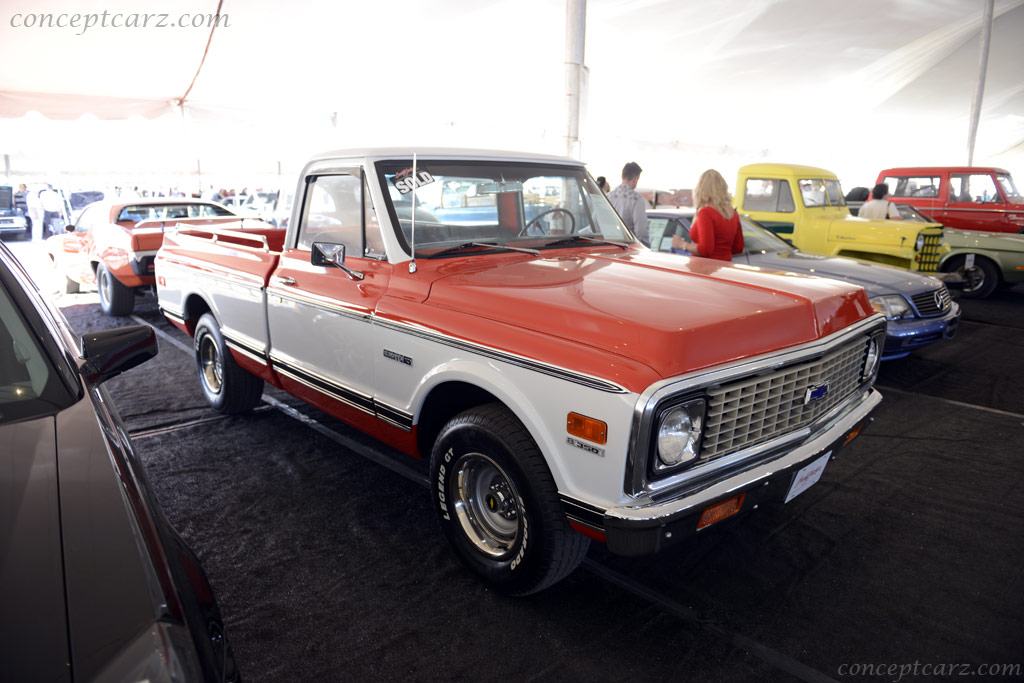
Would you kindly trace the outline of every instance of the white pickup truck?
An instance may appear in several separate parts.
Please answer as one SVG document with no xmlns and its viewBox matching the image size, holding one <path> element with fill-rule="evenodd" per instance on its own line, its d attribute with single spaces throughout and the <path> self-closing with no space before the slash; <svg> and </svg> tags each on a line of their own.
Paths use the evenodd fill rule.
<svg viewBox="0 0 1024 683">
<path fill-rule="evenodd" d="M 590 538 L 625 556 L 656 552 L 720 521 L 770 502 L 786 502 L 817 480 L 825 466 L 860 430 L 881 398 L 873 388 L 886 327 L 860 287 L 821 278 L 736 268 L 714 261 L 654 253 L 635 240 L 580 162 L 558 157 L 451 150 L 379 149 L 324 153 L 304 166 L 288 229 L 188 228 L 167 232 L 155 265 L 160 308 L 170 321 L 193 337 L 199 380 L 212 407 L 226 413 L 244 412 L 259 402 L 264 381 L 281 388 L 415 458 L 430 458 L 433 503 L 443 530 L 460 559 L 488 583 L 509 594 L 533 593 L 568 575 L 583 559 Z"/>
</svg>

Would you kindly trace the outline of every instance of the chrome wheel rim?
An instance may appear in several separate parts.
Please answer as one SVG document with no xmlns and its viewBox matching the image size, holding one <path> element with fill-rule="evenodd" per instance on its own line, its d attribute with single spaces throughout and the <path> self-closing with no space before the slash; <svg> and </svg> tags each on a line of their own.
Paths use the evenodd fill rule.
<svg viewBox="0 0 1024 683">
<path fill-rule="evenodd" d="M 522 511 L 521 500 L 511 480 L 496 462 L 483 454 L 473 453 L 466 456 L 460 461 L 454 478 L 453 503 L 456 515 L 467 538 L 481 552 L 491 557 L 499 557 L 507 554 L 513 549 L 519 536 L 520 518 Z"/>
<path fill-rule="evenodd" d="M 980 290 L 983 286 L 985 282 L 985 273 L 983 269 L 976 265 L 970 268 L 962 267 L 957 270 L 965 282 L 964 289 L 965 292 L 974 292 Z"/>
<path fill-rule="evenodd" d="M 111 297 L 110 292 L 111 287 L 109 273 L 104 269 L 102 269 L 99 275 L 99 284 L 98 288 L 101 300 L 104 302 L 109 302 Z"/>
<path fill-rule="evenodd" d="M 208 334 L 203 334 L 198 343 L 198 356 L 200 368 L 200 377 L 209 391 L 215 394 L 220 392 L 223 384 L 223 370 L 218 346 L 215 340 Z"/>
</svg>

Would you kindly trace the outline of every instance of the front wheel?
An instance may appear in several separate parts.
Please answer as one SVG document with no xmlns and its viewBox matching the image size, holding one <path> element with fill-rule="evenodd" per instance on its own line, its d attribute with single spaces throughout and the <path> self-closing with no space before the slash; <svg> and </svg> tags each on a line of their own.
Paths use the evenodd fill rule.
<svg viewBox="0 0 1024 683">
<path fill-rule="evenodd" d="M 999 284 L 1000 278 L 998 270 L 994 263 L 983 257 L 976 257 L 974 266 L 970 268 L 965 268 L 966 262 L 966 256 L 957 256 L 947 263 L 944 270 L 956 273 L 964 280 L 964 287 L 961 294 L 966 298 L 984 299 L 993 293 Z"/>
<path fill-rule="evenodd" d="M 208 313 L 202 316 L 196 326 L 194 338 L 194 346 L 197 370 L 201 386 L 207 401 L 215 411 L 230 415 L 244 413 L 255 407 L 260 401 L 263 390 L 263 380 L 237 365 L 227 346 L 216 320 L 212 314 Z"/>
<path fill-rule="evenodd" d="M 100 303 L 103 313 L 109 316 L 129 316 L 134 309 L 134 290 L 124 285 L 115 278 L 104 264 L 100 263 L 97 267 L 96 276 Z"/>
<path fill-rule="evenodd" d="M 451 419 L 442 429 L 431 453 L 431 477 L 435 507 L 444 534 L 463 563 L 494 588 L 509 595 L 527 595 L 541 590 L 564 578 L 583 561 L 590 541 L 572 529 L 561 508 L 555 484 L 541 452 L 520 422 L 502 405 L 490 404 L 468 410 Z"/>
</svg>

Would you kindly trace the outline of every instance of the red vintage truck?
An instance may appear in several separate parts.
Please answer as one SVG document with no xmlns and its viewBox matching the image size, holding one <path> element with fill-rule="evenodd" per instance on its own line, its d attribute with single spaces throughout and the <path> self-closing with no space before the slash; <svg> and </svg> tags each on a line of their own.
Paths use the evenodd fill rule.
<svg viewBox="0 0 1024 683">
<path fill-rule="evenodd" d="M 1024 233 L 1024 198 L 1017 189 L 1009 172 L 1000 168 L 957 166 L 887 168 L 879 173 L 876 183 L 886 183 L 889 188 L 891 202 L 911 204 L 933 220 L 950 228 L 1001 233 Z"/>
<path fill-rule="evenodd" d="M 818 480 L 827 463 L 861 430 L 882 398 L 873 388 L 886 327 L 860 287 L 835 281 L 652 252 L 635 240 L 580 162 L 559 157 L 457 150 L 370 149 L 323 154 L 302 170 L 289 228 L 252 231 L 185 229 L 168 232 L 155 261 L 160 310 L 174 325 L 193 336 L 197 374 L 210 405 L 223 413 L 244 412 L 258 403 L 265 382 L 281 388 L 415 458 L 430 459 L 432 506 L 457 556 L 486 582 L 509 594 L 529 594 L 560 580 L 581 562 L 591 538 L 624 556 L 657 552 L 738 513 L 790 500 Z"/>
</svg>

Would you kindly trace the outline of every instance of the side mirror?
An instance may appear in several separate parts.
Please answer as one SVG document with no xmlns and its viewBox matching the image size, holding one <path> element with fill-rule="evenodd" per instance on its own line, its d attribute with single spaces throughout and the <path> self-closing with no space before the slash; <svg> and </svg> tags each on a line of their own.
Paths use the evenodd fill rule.
<svg viewBox="0 0 1024 683">
<path fill-rule="evenodd" d="M 321 242 L 312 243 L 311 264 L 318 266 L 337 267 L 344 264 L 346 247 L 344 244 L 329 243 Z"/>
<path fill-rule="evenodd" d="M 336 267 L 340 269 L 348 275 L 351 279 L 358 280 L 364 279 L 364 274 L 358 271 L 353 270 L 344 265 L 345 259 L 346 245 L 337 243 L 313 242 L 311 250 L 311 264 L 315 266 Z"/>
<path fill-rule="evenodd" d="M 157 339 L 154 329 L 147 325 L 136 325 L 82 334 L 83 355 L 86 361 L 82 368 L 84 378 L 91 384 L 99 384 L 154 357 L 158 351 Z"/>
</svg>

